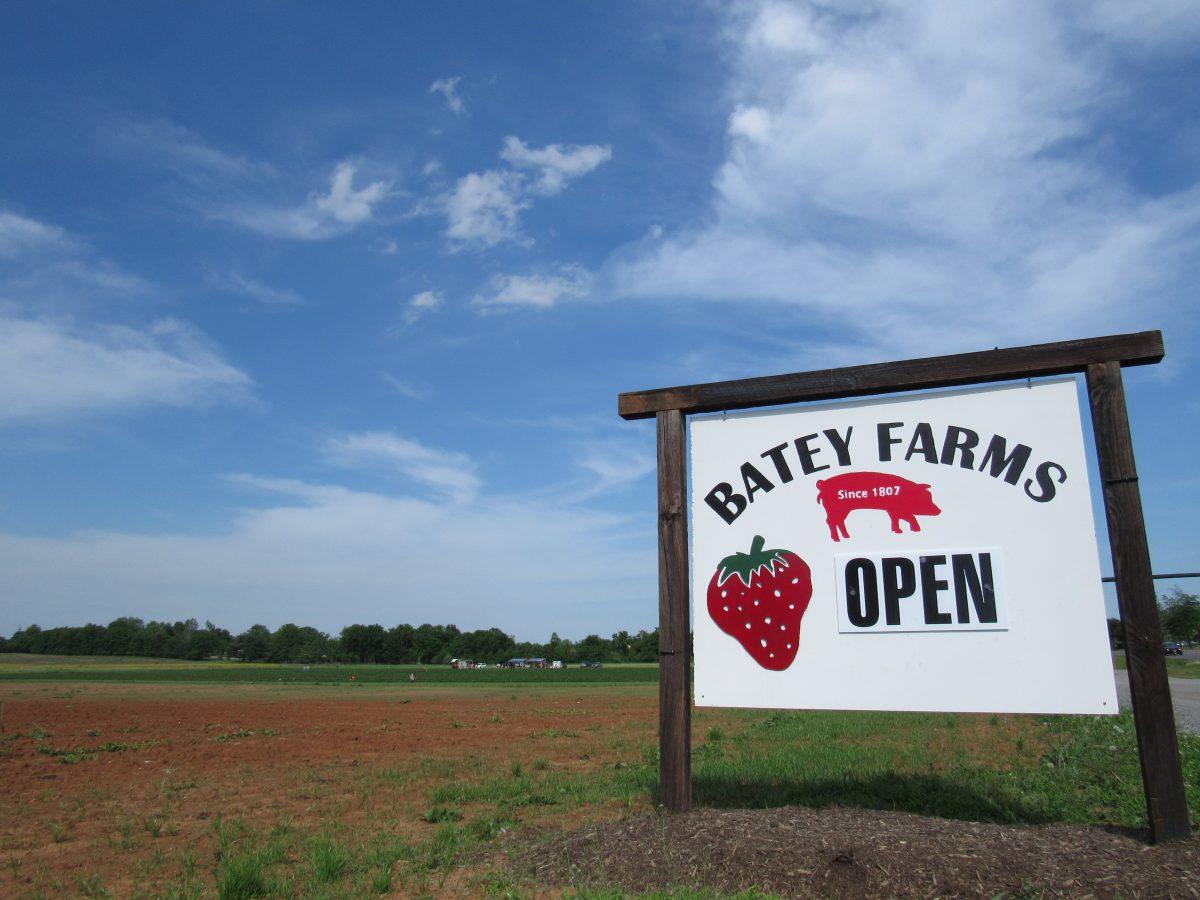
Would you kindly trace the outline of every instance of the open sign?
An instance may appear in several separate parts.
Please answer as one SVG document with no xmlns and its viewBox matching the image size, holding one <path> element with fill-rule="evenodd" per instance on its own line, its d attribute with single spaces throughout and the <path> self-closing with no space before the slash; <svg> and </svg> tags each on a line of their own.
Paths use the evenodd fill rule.
<svg viewBox="0 0 1200 900">
<path fill-rule="evenodd" d="M 864 554 L 840 554 L 835 557 L 839 633 L 1002 631 L 1007 630 L 1007 597 L 1004 584 L 1002 550 L 993 547 L 975 550 L 930 550 L 908 553 Z"/>
</svg>

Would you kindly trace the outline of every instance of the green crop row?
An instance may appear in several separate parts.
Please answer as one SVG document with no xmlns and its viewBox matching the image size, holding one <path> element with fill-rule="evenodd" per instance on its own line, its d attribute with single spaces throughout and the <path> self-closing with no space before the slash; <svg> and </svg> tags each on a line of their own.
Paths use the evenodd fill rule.
<svg viewBox="0 0 1200 900">
<path fill-rule="evenodd" d="M 134 683 L 236 683 L 317 685 L 340 684 L 408 684 L 414 680 L 419 684 L 446 684 L 499 685 L 616 684 L 657 683 L 658 667 L 653 665 L 606 666 L 602 668 L 528 669 L 458 669 L 396 665 L 326 665 L 248 664 L 213 662 L 189 665 L 176 663 L 161 665 L 106 665 L 102 663 L 76 667 L 35 665 L 0 669 L 0 681 L 26 681 Z"/>
</svg>

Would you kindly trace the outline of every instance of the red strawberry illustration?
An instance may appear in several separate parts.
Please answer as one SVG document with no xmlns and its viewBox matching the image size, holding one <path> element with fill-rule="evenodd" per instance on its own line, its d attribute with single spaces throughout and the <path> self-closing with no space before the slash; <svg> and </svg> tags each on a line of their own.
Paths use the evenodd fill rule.
<svg viewBox="0 0 1200 900">
<path fill-rule="evenodd" d="M 721 561 L 709 584 L 707 598 L 709 615 L 721 630 L 737 639 L 754 660 L 766 669 L 779 671 L 789 668 L 798 651 L 800 623 L 812 596 L 811 569 L 796 553 L 779 549 L 764 550 L 765 538 L 756 535 L 749 553 L 735 553 Z"/>
</svg>

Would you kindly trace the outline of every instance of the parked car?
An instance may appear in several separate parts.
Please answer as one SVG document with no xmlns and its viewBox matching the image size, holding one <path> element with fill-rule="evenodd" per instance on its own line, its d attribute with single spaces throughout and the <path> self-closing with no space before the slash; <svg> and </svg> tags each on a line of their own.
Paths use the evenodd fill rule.
<svg viewBox="0 0 1200 900">
<path fill-rule="evenodd" d="M 1168 655 L 1176 655 L 1183 656 L 1183 645 L 1178 642 L 1166 642 L 1164 645 L 1164 652 Z"/>
</svg>

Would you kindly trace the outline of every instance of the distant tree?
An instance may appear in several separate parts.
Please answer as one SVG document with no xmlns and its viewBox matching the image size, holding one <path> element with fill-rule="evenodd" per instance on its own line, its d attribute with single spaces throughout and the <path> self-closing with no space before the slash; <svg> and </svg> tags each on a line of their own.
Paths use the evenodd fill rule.
<svg viewBox="0 0 1200 900">
<path fill-rule="evenodd" d="M 632 651 L 633 640 L 628 631 L 623 630 L 614 633 L 610 641 L 612 657 L 615 660 L 628 660 Z"/>
<path fill-rule="evenodd" d="M 416 662 L 416 652 L 414 646 L 414 638 L 415 630 L 412 625 L 402 624 L 389 629 L 384 641 L 382 657 L 381 661 L 386 663 L 397 664 Z"/>
<path fill-rule="evenodd" d="M 35 653 L 40 651 L 33 648 L 37 645 L 41 632 L 39 625 L 33 624 L 24 629 L 20 629 L 13 634 L 9 640 L 7 647 L 7 652 L 22 653 Z"/>
<path fill-rule="evenodd" d="M 642 630 L 633 635 L 619 630 L 609 640 L 593 634 L 576 643 L 553 632 L 546 643 L 521 641 L 497 627 L 463 632 L 454 625 L 397 625 L 388 630 L 378 624 L 356 624 L 345 627 L 337 640 L 314 628 L 288 623 L 274 632 L 258 623 L 237 636 L 207 620 L 202 628 L 194 618 L 171 623 L 123 616 L 105 626 L 94 624 L 42 629 L 35 624 L 16 631 L 8 639 L 0 635 L 0 653 L 137 656 L 199 660 L 232 656 L 249 661 L 303 663 L 342 660 L 364 663 L 404 663 L 441 664 L 455 657 L 495 663 L 514 657 L 541 657 L 575 663 L 582 660 L 656 662 L 658 658 L 658 632 Z M 1196 598 L 1182 595 L 1187 602 L 1171 597 L 1171 606 L 1196 606 Z"/>
<path fill-rule="evenodd" d="M 643 662 L 659 662 L 658 628 L 649 631 L 645 630 L 640 631 L 633 639 L 633 648 L 631 652 L 631 658 L 636 661 Z"/>
<path fill-rule="evenodd" d="M 576 645 L 575 655 L 580 660 L 610 660 L 612 656 L 612 647 L 611 643 L 598 635 L 592 634 L 587 636 Z"/>
<path fill-rule="evenodd" d="M 453 655 L 462 658 L 479 661 L 499 661 L 510 658 L 515 650 L 516 644 L 513 638 L 498 628 L 462 633 L 452 644 Z"/>
<path fill-rule="evenodd" d="M 205 628 L 195 631 L 192 635 L 186 653 L 186 659 L 200 660 L 228 655 L 233 638 L 227 630 L 217 628 L 212 622 L 206 622 Z"/>
<path fill-rule="evenodd" d="M 1200 631 L 1200 599 L 1197 595 L 1184 593 L 1177 587 L 1173 593 L 1160 599 L 1160 619 L 1164 636 L 1174 641 L 1192 641 Z"/>
<path fill-rule="evenodd" d="M 233 652 L 240 658 L 247 661 L 265 661 L 269 658 L 272 633 L 265 625 L 257 624 L 252 626 L 236 638 L 233 644 Z"/>
<path fill-rule="evenodd" d="M 452 649 L 461 631 L 454 625 L 443 626 L 437 625 L 423 624 L 414 631 L 414 648 L 417 662 L 426 664 L 448 662 L 454 654 Z"/>
<path fill-rule="evenodd" d="M 1113 649 L 1124 649 L 1124 631 L 1123 624 L 1119 618 L 1107 618 L 1110 647 Z"/>
<path fill-rule="evenodd" d="M 142 655 L 146 652 L 143 643 L 144 622 L 140 619 L 131 617 L 123 617 L 115 620 L 107 625 L 103 652 L 108 655 L 121 656 L 133 656 Z"/>
<path fill-rule="evenodd" d="M 369 625 L 356 624 L 343 628 L 340 639 L 341 648 L 349 660 L 362 663 L 373 663 L 379 661 L 384 654 L 387 632 L 379 624 Z"/>
</svg>

